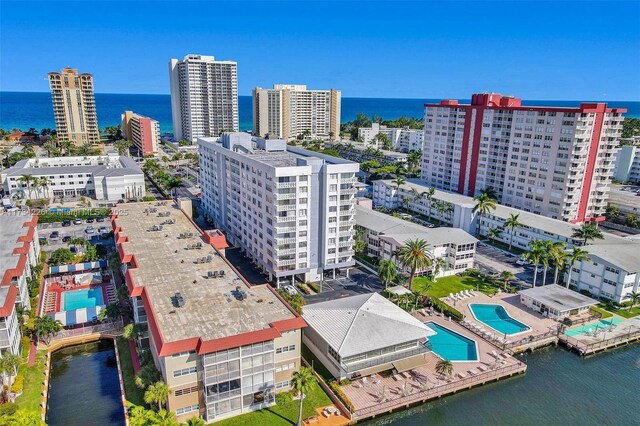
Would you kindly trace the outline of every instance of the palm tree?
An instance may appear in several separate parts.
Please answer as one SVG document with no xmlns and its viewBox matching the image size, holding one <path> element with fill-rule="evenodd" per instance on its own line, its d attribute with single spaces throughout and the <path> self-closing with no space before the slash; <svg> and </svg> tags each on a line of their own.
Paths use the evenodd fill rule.
<svg viewBox="0 0 640 426">
<path fill-rule="evenodd" d="M 395 264 L 392 260 L 384 259 L 379 262 L 377 270 L 378 276 L 381 281 L 385 284 L 385 288 L 387 288 L 390 282 L 394 281 L 397 277 L 398 272 Z"/>
<path fill-rule="evenodd" d="M 187 420 L 184 424 L 184 426 L 204 426 L 205 424 L 204 420 L 198 417 L 194 417 L 187 419 Z"/>
<path fill-rule="evenodd" d="M 139 327 L 136 323 L 130 323 L 125 326 L 124 325 L 122 336 L 123 338 L 128 340 L 137 341 L 140 332 Z"/>
<path fill-rule="evenodd" d="M 583 245 L 587 245 L 589 240 L 594 241 L 592 240 L 599 239 L 604 239 L 604 236 L 602 232 L 595 223 L 588 223 L 573 231 L 572 238 L 582 240 Z"/>
<path fill-rule="evenodd" d="M 413 279 L 418 270 L 425 270 L 431 267 L 433 260 L 431 255 L 427 251 L 429 244 L 425 241 L 421 239 L 413 239 L 405 242 L 404 245 L 395 251 L 394 255 L 402 267 L 410 270 L 409 288 L 407 289 L 412 290 Z"/>
<path fill-rule="evenodd" d="M 103 320 L 107 318 L 114 320 L 119 319 L 124 313 L 122 306 L 118 302 L 107 305 L 104 309 L 102 309 L 98 315 L 98 319 Z"/>
<path fill-rule="evenodd" d="M 114 142 L 114 147 L 117 151 L 119 155 L 123 156 L 125 155 L 129 156 L 129 150 L 132 146 L 132 142 L 127 139 L 120 139 Z"/>
<path fill-rule="evenodd" d="M 397 177 L 396 178 L 392 180 L 392 183 L 396 185 L 397 198 L 398 197 L 399 199 L 399 191 L 400 187 L 406 183 L 406 179 L 405 177 L 401 175 L 397 175 Z"/>
<path fill-rule="evenodd" d="M 144 408 L 143 406 L 136 406 L 132 405 L 129 409 L 129 426 L 147 426 L 152 424 L 152 418 L 153 412 Z"/>
<path fill-rule="evenodd" d="M 448 207 L 447 203 L 439 200 L 437 200 L 433 205 L 433 206 L 440 216 L 439 221 L 444 224 L 444 214 L 448 211 Z"/>
<path fill-rule="evenodd" d="M 163 410 L 163 405 L 169 396 L 172 392 L 167 384 L 162 381 L 158 381 L 155 383 L 150 385 L 145 392 L 143 398 L 146 403 L 151 404 L 157 404 L 159 410 Z"/>
<path fill-rule="evenodd" d="M 51 157 L 51 155 L 52 151 L 56 149 L 56 146 L 54 142 L 50 139 L 42 145 L 42 147 L 47 153 L 47 157 Z"/>
<path fill-rule="evenodd" d="M 473 198 L 476 204 L 473 209 L 472 212 L 478 216 L 477 221 L 477 226 L 476 235 L 480 236 L 481 217 L 487 215 L 496 208 L 496 201 L 488 195 L 483 193 Z"/>
<path fill-rule="evenodd" d="M 519 220 L 519 214 L 512 214 L 514 213 L 510 214 L 508 219 L 504 222 L 504 227 L 511 230 L 510 231 L 509 249 L 510 251 L 512 247 L 513 237 L 516 229 L 522 225 L 522 224 Z"/>
<path fill-rule="evenodd" d="M 448 263 L 444 258 L 440 257 L 434 259 L 433 266 L 433 280 L 436 281 L 438 275 L 441 271 L 446 272 L 446 268 L 448 267 Z"/>
<path fill-rule="evenodd" d="M 174 178 L 170 178 L 166 183 L 166 186 L 170 193 L 170 195 L 174 195 L 174 190 L 182 185 L 182 179 L 173 177 Z"/>
<path fill-rule="evenodd" d="M 567 289 L 570 285 L 572 272 L 573 267 L 576 262 L 581 262 L 589 259 L 589 253 L 585 250 L 578 247 L 573 247 L 571 254 L 569 256 L 569 265 L 566 285 Z"/>
<path fill-rule="evenodd" d="M 490 198 L 496 200 L 497 198 L 497 194 L 494 188 L 490 186 L 488 186 L 483 189 L 482 189 L 480 193 L 481 195 L 485 195 Z"/>
<path fill-rule="evenodd" d="M 89 241 L 85 239 L 80 237 L 76 237 L 69 240 L 67 243 L 70 246 L 76 246 L 87 247 L 90 245 Z"/>
<path fill-rule="evenodd" d="M 542 256 L 540 257 L 540 261 L 543 267 L 543 286 L 546 285 L 547 269 L 548 271 L 549 263 L 551 259 L 551 251 L 553 246 L 553 242 L 546 240 L 538 240 L 537 242 L 540 246 L 542 250 Z"/>
<path fill-rule="evenodd" d="M 33 411 L 29 411 L 25 409 L 18 409 L 15 413 L 7 417 L 8 422 L 7 424 L 14 426 L 36 426 L 47 425 L 41 419 L 39 412 Z"/>
<path fill-rule="evenodd" d="M 32 175 L 28 174 L 25 174 L 20 176 L 17 180 L 21 185 L 23 187 L 27 186 L 26 187 L 28 191 L 29 198 L 31 197 L 32 189 L 32 184 L 36 178 Z"/>
<path fill-rule="evenodd" d="M 448 360 L 443 359 L 438 361 L 435 367 L 435 371 L 439 374 L 444 377 L 449 377 L 452 375 L 453 371 L 453 364 Z"/>
<path fill-rule="evenodd" d="M 507 290 L 508 282 L 516 277 L 515 276 L 511 271 L 503 270 L 499 275 L 499 277 L 503 282 L 504 291 L 506 292 Z"/>
<path fill-rule="evenodd" d="M 38 179 L 40 187 L 44 189 L 44 196 L 45 194 L 48 199 L 49 197 L 49 186 L 51 183 L 50 178 L 46 176 L 42 176 Z"/>
<path fill-rule="evenodd" d="M 500 237 L 502 232 L 502 229 L 498 227 L 489 227 L 488 230 L 487 235 L 493 245 L 495 243 L 495 239 Z"/>
<path fill-rule="evenodd" d="M 311 369 L 310 368 L 301 366 L 298 371 L 293 373 L 291 381 L 291 387 L 297 392 L 300 397 L 299 414 L 297 424 L 299 426 L 303 425 L 302 424 L 303 403 L 305 394 L 308 394 L 311 388 L 312 384 L 316 382 L 316 379 Z"/>
<path fill-rule="evenodd" d="M 534 267 L 534 272 L 533 287 L 536 287 L 538 268 L 542 259 L 546 254 L 544 249 L 541 245 L 539 240 L 534 240 L 529 242 L 530 250 L 522 255 L 524 258 L 532 263 Z"/>
<path fill-rule="evenodd" d="M 428 204 L 428 208 L 427 212 L 428 214 L 428 218 L 431 219 L 432 213 L 432 209 L 431 211 L 432 205 L 432 201 L 436 191 L 436 189 L 432 187 L 425 191 L 421 194 L 425 199 L 427 199 Z"/>
<path fill-rule="evenodd" d="M 5 352 L 0 359 L 0 372 L 3 378 L 2 382 L 4 387 L 8 388 L 12 376 L 16 374 L 17 370 L 21 363 L 22 359 L 19 355 L 13 354 L 9 352 Z"/>
<path fill-rule="evenodd" d="M 608 219 L 615 219 L 620 215 L 620 211 L 619 208 L 613 205 L 609 204 L 606 208 L 606 215 Z"/>
<path fill-rule="evenodd" d="M 554 268 L 554 279 L 553 283 L 558 285 L 558 278 L 560 270 L 564 269 L 568 256 L 566 249 L 566 242 L 556 241 L 551 244 L 549 252 L 549 257 L 553 260 Z"/>
<path fill-rule="evenodd" d="M 633 292 L 629 294 L 630 299 L 629 311 L 637 304 L 640 299 L 640 292 Z"/>
<path fill-rule="evenodd" d="M 40 317 L 36 317 L 34 323 L 34 331 L 33 331 L 37 338 L 42 339 L 47 346 L 49 345 L 51 338 L 54 334 L 62 329 L 62 323 L 48 316 L 44 316 Z"/>
<path fill-rule="evenodd" d="M 60 149 L 65 151 L 66 156 L 69 156 L 74 145 L 73 141 L 68 140 L 58 141 L 58 145 Z"/>
<path fill-rule="evenodd" d="M 161 409 L 152 416 L 153 425 L 158 426 L 178 426 L 179 424 L 175 418 L 175 413 L 173 412 Z"/>
</svg>

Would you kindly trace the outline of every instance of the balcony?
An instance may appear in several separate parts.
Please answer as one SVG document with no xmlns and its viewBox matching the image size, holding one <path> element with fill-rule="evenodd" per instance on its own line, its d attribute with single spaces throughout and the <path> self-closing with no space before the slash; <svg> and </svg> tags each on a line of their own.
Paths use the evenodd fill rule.
<svg viewBox="0 0 640 426">
<path fill-rule="evenodd" d="M 276 222 L 279 223 L 291 222 L 295 222 L 296 218 L 296 216 L 294 215 L 291 215 L 287 216 L 277 216 L 276 218 Z"/>
<path fill-rule="evenodd" d="M 276 193 L 276 199 L 279 200 L 283 200 L 296 199 L 297 197 L 297 193 L 293 192 L 291 193 Z"/>
<path fill-rule="evenodd" d="M 276 205 L 276 210 L 279 211 L 291 211 L 296 210 L 296 204 L 288 204 L 286 205 Z"/>
<path fill-rule="evenodd" d="M 342 368 L 349 373 L 375 366 L 390 363 L 394 361 L 429 352 L 428 348 L 421 344 L 414 349 L 391 354 L 384 356 L 358 362 L 347 364 L 342 364 Z"/>
<path fill-rule="evenodd" d="M 280 189 L 283 188 L 295 188 L 296 186 L 296 182 L 278 182 L 280 183 L 276 183 L 276 188 Z"/>
<path fill-rule="evenodd" d="M 278 249 L 277 247 L 276 252 L 277 256 L 282 256 L 291 255 L 296 253 L 296 249 L 294 248 Z"/>
<path fill-rule="evenodd" d="M 279 267 L 282 266 L 286 266 L 295 265 L 296 263 L 296 259 L 277 259 L 277 264 Z"/>
<path fill-rule="evenodd" d="M 282 245 L 289 244 L 293 244 L 296 242 L 296 238 L 294 237 L 284 238 L 276 237 L 276 240 L 277 244 Z"/>
</svg>

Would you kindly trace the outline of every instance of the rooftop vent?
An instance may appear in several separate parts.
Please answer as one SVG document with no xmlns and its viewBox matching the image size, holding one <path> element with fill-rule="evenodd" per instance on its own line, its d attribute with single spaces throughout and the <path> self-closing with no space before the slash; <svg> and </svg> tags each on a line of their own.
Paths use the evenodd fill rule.
<svg viewBox="0 0 640 426">
<path fill-rule="evenodd" d="M 185 300 L 181 294 L 182 293 L 177 292 L 176 294 L 175 292 L 175 298 L 174 296 L 176 306 L 179 307 L 184 307 L 185 305 Z"/>
<path fill-rule="evenodd" d="M 235 290 L 235 298 L 241 301 L 247 298 L 247 296 L 246 292 L 244 292 L 240 286 L 237 286 Z"/>
</svg>

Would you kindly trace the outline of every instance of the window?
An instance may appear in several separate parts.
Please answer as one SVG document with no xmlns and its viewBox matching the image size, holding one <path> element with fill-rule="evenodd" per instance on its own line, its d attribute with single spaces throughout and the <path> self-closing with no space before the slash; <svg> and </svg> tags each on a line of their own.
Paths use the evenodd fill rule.
<svg viewBox="0 0 640 426">
<path fill-rule="evenodd" d="M 196 373 L 197 372 L 197 368 L 195 367 L 191 367 L 189 368 L 182 369 L 180 370 L 176 370 L 173 372 L 173 376 L 174 378 Z"/>
<path fill-rule="evenodd" d="M 295 351 L 295 345 L 289 345 L 291 346 L 286 346 L 281 348 L 277 348 L 276 350 L 276 354 L 284 353 L 288 352 Z"/>
<path fill-rule="evenodd" d="M 175 354 L 172 355 L 172 358 L 176 358 L 190 355 L 191 354 L 195 354 L 195 351 L 184 351 L 186 352 L 182 352 Z"/>
<path fill-rule="evenodd" d="M 295 368 L 295 362 L 292 362 L 287 364 L 276 366 L 275 371 L 277 372 L 284 371 Z"/>
<path fill-rule="evenodd" d="M 286 380 L 288 381 L 279 382 L 275 384 L 276 389 L 279 389 L 284 388 L 290 386 L 290 381 Z"/>
<path fill-rule="evenodd" d="M 181 396 L 186 395 L 192 393 L 198 392 L 198 386 L 193 386 L 191 387 L 186 388 L 182 389 L 179 389 L 174 392 L 175 396 Z"/>
<path fill-rule="evenodd" d="M 199 410 L 199 405 L 192 405 L 190 406 L 179 408 L 176 410 L 176 415 L 181 415 L 186 413 L 195 411 Z"/>
</svg>

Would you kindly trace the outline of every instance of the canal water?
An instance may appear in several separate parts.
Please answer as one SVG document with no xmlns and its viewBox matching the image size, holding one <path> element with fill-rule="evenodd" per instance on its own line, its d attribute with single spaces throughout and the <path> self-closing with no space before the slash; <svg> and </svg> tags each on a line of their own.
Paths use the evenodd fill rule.
<svg viewBox="0 0 640 426">
<path fill-rule="evenodd" d="M 640 425 L 640 345 L 636 344 L 584 359 L 561 348 L 548 348 L 520 357 L 529 366 L 526 374 L 470 390 L 366 422 L 367 426 L 479 425 Z"/>
<path fill-rule="evenodd" d="M 73 426 L 88 425 L 124 425 L 124 416 L 120 392 L 116 358 L 113 342 L 109 340 L 102 340 L 98 342 L 67 347 L 53 353 L 51 359 L 51 374 L 47 416 L 46 423 L 52 426 L 65 425 Z"/>
</svg>

